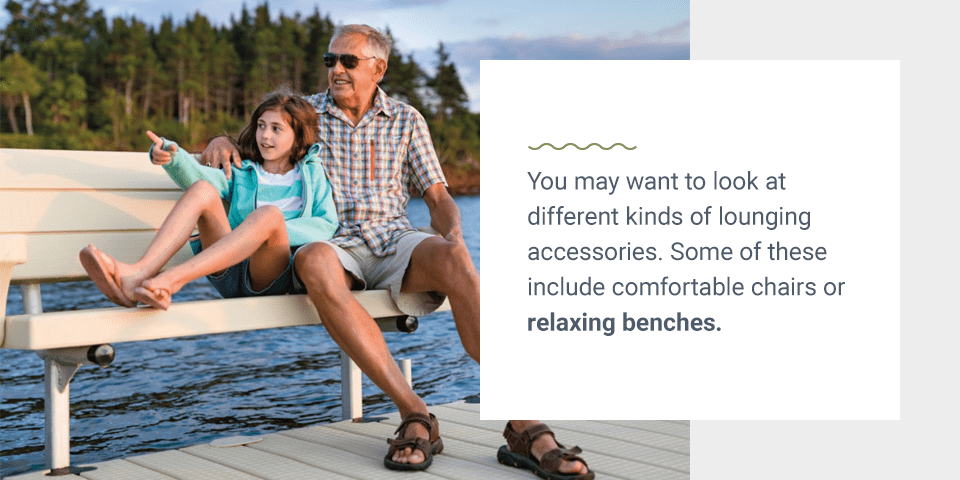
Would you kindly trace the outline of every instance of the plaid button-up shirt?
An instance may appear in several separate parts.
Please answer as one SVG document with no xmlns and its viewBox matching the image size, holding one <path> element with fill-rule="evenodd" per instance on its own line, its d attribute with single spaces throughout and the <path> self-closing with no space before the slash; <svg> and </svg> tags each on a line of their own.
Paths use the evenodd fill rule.
<svg viewBox="0 0 960 480">
<path fill-rule="evenodd" d="M 319 155 L 331 184 L 338 212 L 339 228 L 331 242 L 342 247 L 352 247 L 366 243 L 376 256 L 382 257 L 395 253 L 399 234 L 413 229 L 405 212 L 412 188 L 421 194 L 429 187 L 445 181 L 425 120 L 420 113 L 410 106 L 389 97 L 379 87 L 374 104 L 354 127 L 327 92 L 304 97 L 318 108 L 320 142 L 324 145 Z"/>
</svg>

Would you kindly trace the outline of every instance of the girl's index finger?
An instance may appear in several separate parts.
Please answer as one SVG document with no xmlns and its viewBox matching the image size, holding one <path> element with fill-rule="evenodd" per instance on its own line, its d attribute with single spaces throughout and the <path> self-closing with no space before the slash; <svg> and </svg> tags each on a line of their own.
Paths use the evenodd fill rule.
<svg viewBox="0 0 960 480">
<path fill-rule="evenodd" d="M 162 149 L 163 143 L 162 139 L 155 134 L 151 131 L 147 131 L 146 134 L 150 140 L 156 144 L 159 149 Z"/>
</svg>

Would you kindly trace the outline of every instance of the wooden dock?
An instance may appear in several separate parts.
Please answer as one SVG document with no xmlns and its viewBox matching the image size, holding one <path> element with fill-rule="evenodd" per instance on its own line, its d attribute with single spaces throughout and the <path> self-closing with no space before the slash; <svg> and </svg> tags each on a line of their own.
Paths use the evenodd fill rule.
<svg viewBox="0 0 960 480">
<path fill-rule="evenodd" d="M 80 466 L 84 471 L 74 476 L 50 477 L 43 472 L 34 472 L 10 478 L 21 480 L 48 480 L 52 478 L 103 480 L 221 480 L 269 479 L 274 480 L 327 479 L 338 480 L 438 479 L 475 480 L 510 479 L 532 480 L 536 478 L 531 472 L 501 465 L 496 460 L 496 450 L 505 443 L 501 435 L 505 422 L 479 420 L 480 404 L 458 403 L 431 407 L 431 412 L 438 417 L 445 448 L 426 472 L 415 474 L 387 470 L 381 463 L 387 449 L 386 439 L 392 437 L 400 416 L 395 413 L 377 422 L 355 423 L 347 421 L 265 435 L 262 441 L 244 446 L 217 448 L 208 444 Z M 548 421 L 558 438 L 567 445 L 579 445 L 598 479 L 689 480 L 690 425 L 688 421 Z"/>
</svg>

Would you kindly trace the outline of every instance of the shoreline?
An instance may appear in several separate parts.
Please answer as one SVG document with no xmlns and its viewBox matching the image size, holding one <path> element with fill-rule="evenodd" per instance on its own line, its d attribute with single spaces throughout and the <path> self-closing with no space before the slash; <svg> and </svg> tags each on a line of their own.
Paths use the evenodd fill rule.
<svg viewBox="0 0 960 480">
<path fill-rule="evenodd" d="M 441 166 L 448 185 L 448 190 L 451 195 L 456 196 L 471 196 L 480 195 L 480 172 L 479 167 L 468 166 L 466 170 L 462 167 L 452 167 L 447 163 L 443 163 Z"/>
</svg>

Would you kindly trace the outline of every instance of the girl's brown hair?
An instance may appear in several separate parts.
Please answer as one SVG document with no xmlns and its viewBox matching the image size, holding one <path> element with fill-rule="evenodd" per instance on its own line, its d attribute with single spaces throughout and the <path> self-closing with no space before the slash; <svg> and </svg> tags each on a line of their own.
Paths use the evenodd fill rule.
<svg viewBox="0 0 960 480">
<path fill-rule="evenodd" d="M 303 98 L 301 94 L 284 85 L 266 95 L 263 101 L 252 114 L 250 122 L 244 126 L 239 135 L 238 144 L 241 157 L 250 159 L 257 163 L 264 163 L 257 144 L 256 134 L 258 121 L 265 112 L 272 110 L 278 110 L 293 130 L 294 136 L 294 142 L 289 159 L 290 163 L 294 164 L 305 156 L 311 147 L 318 139 L 318 119 L 315 107 Z"/>
</svg>

